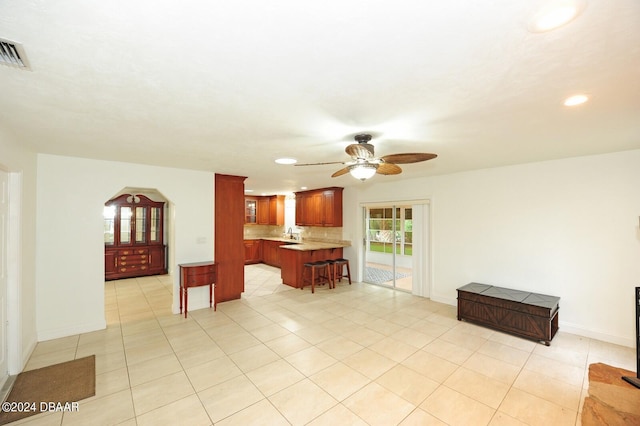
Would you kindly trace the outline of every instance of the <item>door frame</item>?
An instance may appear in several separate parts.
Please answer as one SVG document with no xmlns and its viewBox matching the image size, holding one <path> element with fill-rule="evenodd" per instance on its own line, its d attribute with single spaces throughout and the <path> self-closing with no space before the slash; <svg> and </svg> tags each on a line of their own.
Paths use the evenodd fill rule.
<svg viewBox="0 0 640 426">
<path fill-rule="evenodd" d="M 9 171 L 0 165 L 0 171 L 7 174 L 8 217 L 6 241 L 6 272 L 7 276 L 6 301 L 7 326 L 6 330 L 7 360 L 7 371 L 2 373 L 2 381 L 21 372 L 23 366 L 22 353 L 22 336 L 20 332 L 22 328 L 21 289 L 20 285 L 22 258 L 21 244 L 22 236 L 21 232 L 22 214 L 22 173 Z"/>
<path fill-rule="evenodd" d="M 432 245 L 432 199 L 422 199 L 408 200 L 403 200 L 378 201 L 370 202 L 363 201 L 359 203 L 360 228 L 360 244 L 358 244 L 358 275 L 359 281 L 363 281 L 364 277 L 364 269 L 366 266 L 366 219 L 367 221 L 366 208 L 397 206 L 412 206 L 414 215 L 419 214 L 421 219 L 418 223 L 418 229 L 414 220 L 413 243 L 413 249 L 415 253 L 419 253 L 418 257 L 413 255 L 412 268 L 414 276 L 413 286 L 411 294 L 423 297 L 429 298 L 432 290 L 432 266 L 433 262 Z"/>
</svg>

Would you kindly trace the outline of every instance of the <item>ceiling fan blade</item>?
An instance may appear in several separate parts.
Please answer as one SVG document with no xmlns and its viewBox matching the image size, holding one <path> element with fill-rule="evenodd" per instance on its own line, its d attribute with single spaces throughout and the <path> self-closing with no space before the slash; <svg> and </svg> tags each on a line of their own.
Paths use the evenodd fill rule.
<svg viewBox="0 0 640 426">
<path fill-rule="evenodd" d="M 391 175 L 400 174 L 403 170 L 398 166 L 396 164 L 384 162 L 384 163 L 379 164 L 377 170 L 376 168 L 376 173 L 384 175 Z"/>
<path fill-rule="evenodd" d="M 349 172 L 349 170 L 348 166 L 337 171 L 330 176 L 332 177 L 336 177 L 341 176 Z"/>
<path fill-rule="evenodd" d="M 345 162 L 321 162 L 319 163 L 308 163 L 294 164 L 294 166 L 309 166 L 320 165 L 339 164 L 345 164 Z"/>
<path fill-rule="evenodd" d="M 349 155 L 354 158 L 369 159 L 373 158 L 374 154 L 374 145 L 367 143 L 358 143 L 356 144 L 350 144 L 345 148 L 345 152 Z"/>
<path fill-rule="evenodd" d="M 420 162 L 430 160 L 436 158 L 437 156 L 436 154 L 426 153 L 404 153 L 400 154 L 395 154 L 387 155 L 380 158 L 387 163 L 402 164 L 406 164 Z"/>
</svg>

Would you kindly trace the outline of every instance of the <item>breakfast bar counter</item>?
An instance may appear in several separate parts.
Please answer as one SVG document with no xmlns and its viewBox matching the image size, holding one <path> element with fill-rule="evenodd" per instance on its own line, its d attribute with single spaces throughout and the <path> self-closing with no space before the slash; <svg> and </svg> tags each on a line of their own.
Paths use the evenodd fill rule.
<svg viewBox="0 0 640 426">
<path fill-rule="evenodd" d="M 281 246 L 282 249 L 298 251 L 312 251 L 328 249 L 342 249 L 351 245 L 347 243 L 340 243 L 322 242 L 310 241 L 296 244 L 292 244 L 284 246 Z"/>
<path fill-rule="evenodd" d="M 302 276 L 304 263 L 341 258 L 343 255 L 343 248 L 351 245 L 347 242 L 333 242 L 305 241 L 301 243 L 285 245 L 280 247 L 281 275 L 283 283 L 296 288 L 302 288 Z"/>
</svg>

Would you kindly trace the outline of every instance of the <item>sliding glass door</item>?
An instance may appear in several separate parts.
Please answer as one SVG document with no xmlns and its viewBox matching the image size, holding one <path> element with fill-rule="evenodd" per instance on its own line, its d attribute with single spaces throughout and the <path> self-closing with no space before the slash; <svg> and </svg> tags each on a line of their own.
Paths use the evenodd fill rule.
<svg viewBox="0 0 640 426">
<path fill-rule="evenodd" d="M 365 207 L 365 258 L 364 281 L 370 283 L 412 292 L 413 240 L 413 209 L 411 205 L 390 205 L 388 206 L 375 206 Z"/>
</svg>

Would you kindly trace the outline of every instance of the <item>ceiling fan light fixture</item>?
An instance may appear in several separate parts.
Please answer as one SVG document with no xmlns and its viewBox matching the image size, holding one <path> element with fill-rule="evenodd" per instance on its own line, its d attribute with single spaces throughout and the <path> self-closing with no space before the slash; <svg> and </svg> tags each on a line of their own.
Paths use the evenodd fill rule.
<svg viewBox="0 0 640 426">
<path fill-rule="evenodd" d="M 338 170 L 331 175 L 332 178 L 342 176 L 348 173 L 357 179 L 364 181 L 370 178 L 375 174 L 388 175 L 397 175 L 402 173 L 402 169 L 396 164 L 408 164 L 422 162 L 436 158 L 437 154 L 425 153 L 402 153 L 386 155 L 381 157 L 375 157 L 375 153 L 374 146 L 369 143 L 372 135 L 366 134 L 359 134 L 355 136 L 356 144 L 351 144 L 346 147 L 345 152 L 353 159 L 348 162 L 324 162 L 300 164 L 296 164 L 296 166 L 307 166 L 333 164 L 346 164 L 346 166 Z"/>
<path fill-rule="evenodd" d="M 378 167 L 378 164 L 366 163 L 360 163 L 349 166 L 349 173 L 355 178 L 364 181 L 374 176 Z"/>
</svg>

